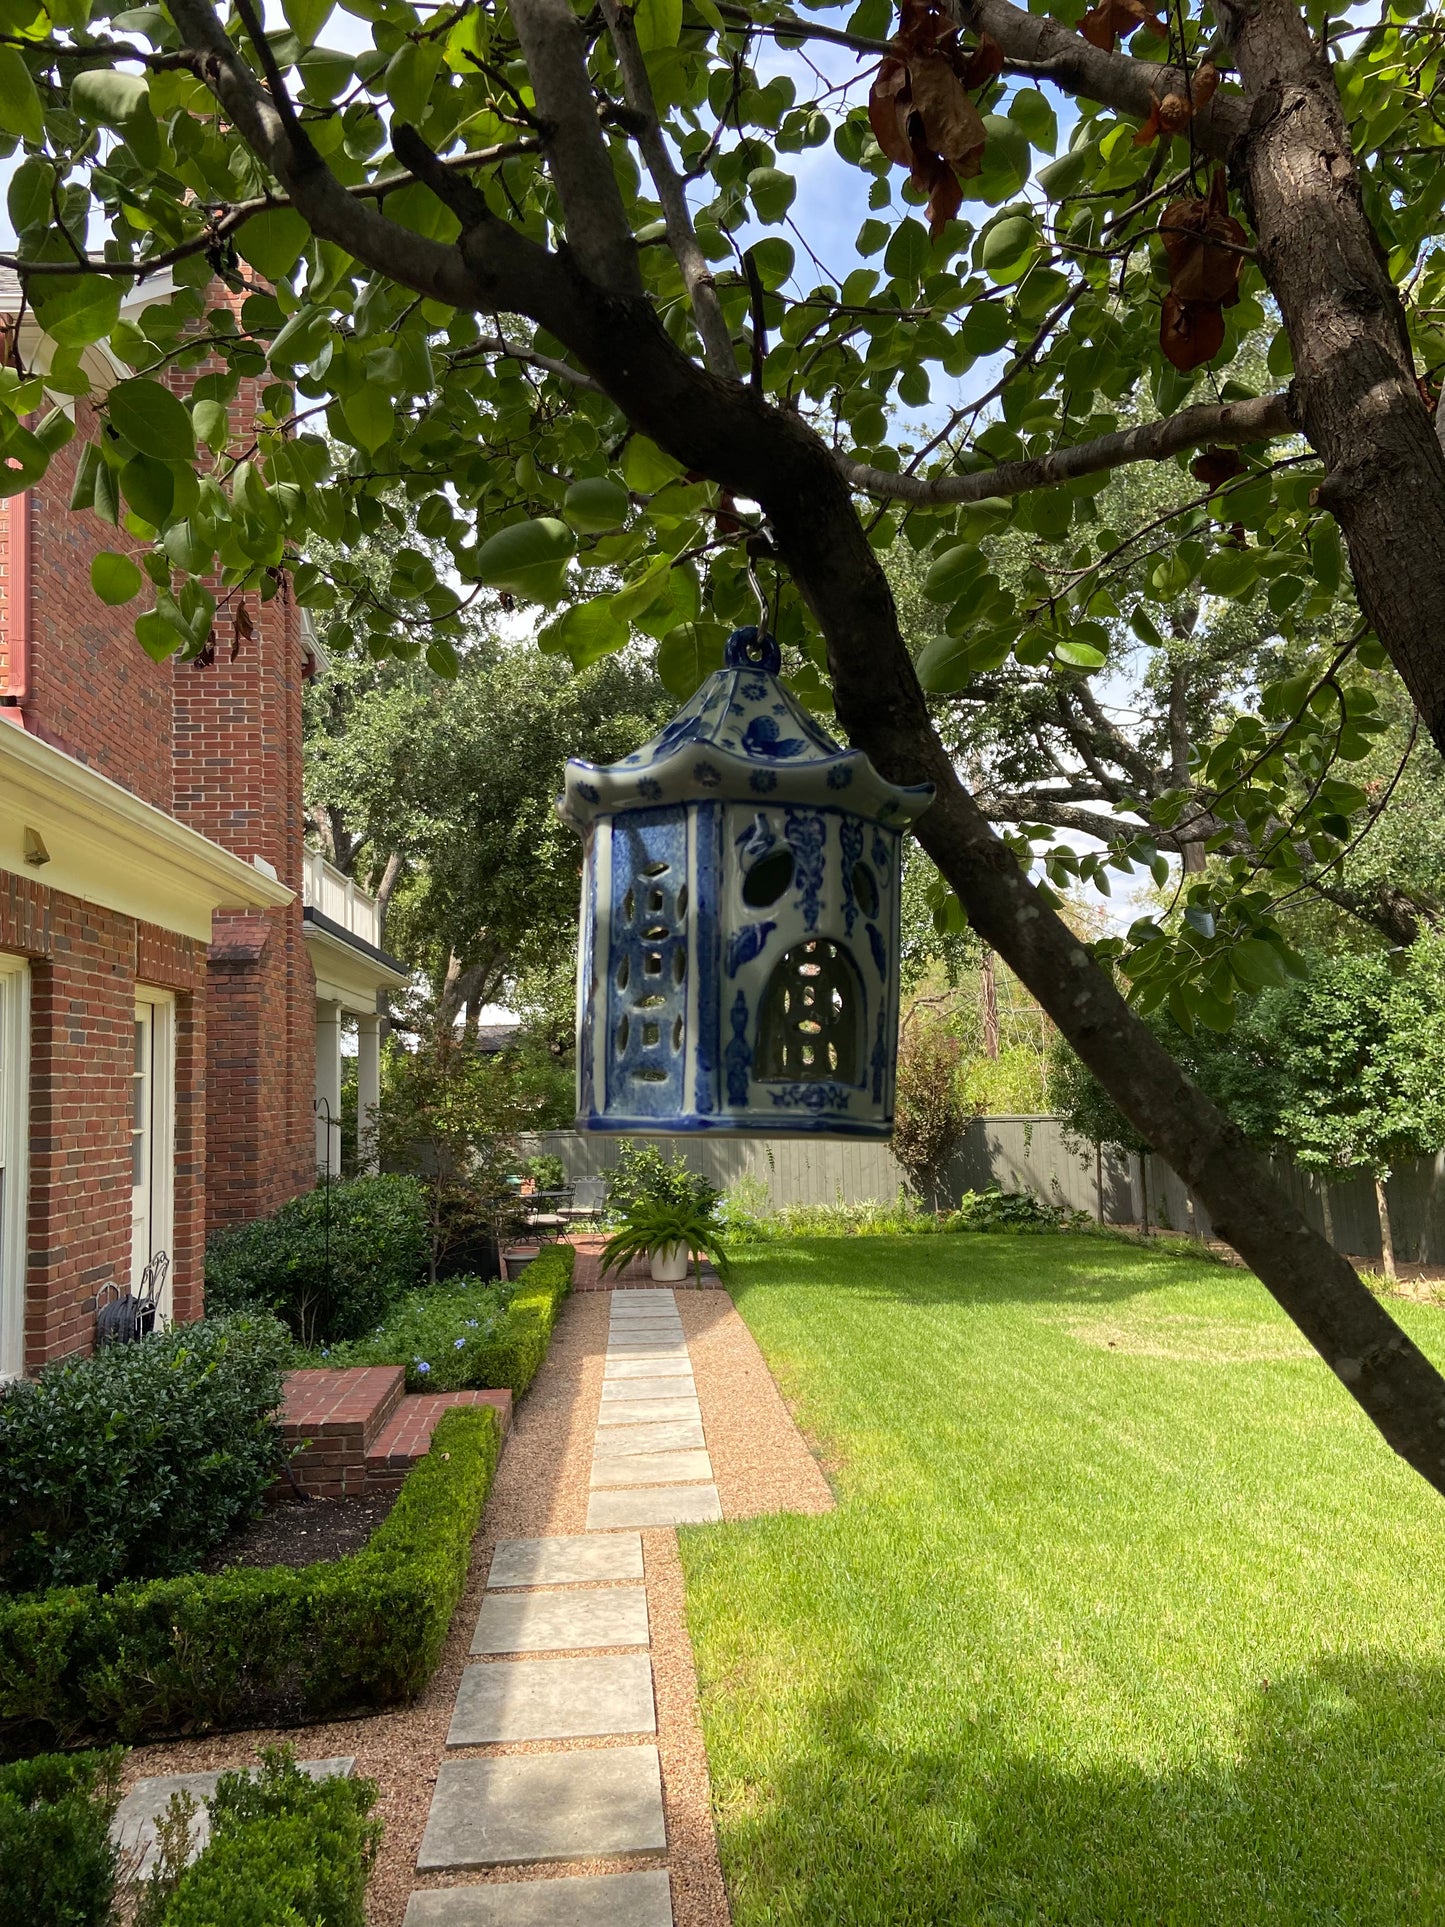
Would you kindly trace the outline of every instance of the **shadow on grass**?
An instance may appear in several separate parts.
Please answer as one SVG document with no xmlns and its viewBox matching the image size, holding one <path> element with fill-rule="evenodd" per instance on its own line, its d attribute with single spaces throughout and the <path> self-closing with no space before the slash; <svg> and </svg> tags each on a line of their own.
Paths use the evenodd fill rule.
<svg viewBox="0 0 1445 1927">
<path fill-rule="evenodd" d="M 1238 1292 L 1243 1275 L 1189 1255 L 1150 1250 L 1106 1238 L 1054 1232 L 962 1233 L 927 1235 L 810 1238 L 738 1248 L 730 1289 L 741 1307 L 750 1292 L 783 1283 L 791 1290 L 825 1289 L 838 1297 L 858 1297 L 889 1305 L 1112 1304 L 1170 1286 L 1223 1282 Z"/>
<path fill-rule="evenodd" d="M 877 1730 L 875 1683 L 862 1681 L 821 1708 L 806 1741 L 782 1776 L 752 1787 L 747 1813 L 722 1817 L 724 1857 L 739 1927 L 787 1922 L 790 1927 L 933 1927 L 1247 1927 L 1394 1926 L 1445 1921 L 1445 1671 L 1377 1657 L 1327 1660 L 1261 1687 L 1245 1718 L 1235 1760 L 1157 1775 L 1012 1756 L 991 1747 L 986 1722 L 966 1727 L 966 1753 L 894 1750 Z"/>
</svg>

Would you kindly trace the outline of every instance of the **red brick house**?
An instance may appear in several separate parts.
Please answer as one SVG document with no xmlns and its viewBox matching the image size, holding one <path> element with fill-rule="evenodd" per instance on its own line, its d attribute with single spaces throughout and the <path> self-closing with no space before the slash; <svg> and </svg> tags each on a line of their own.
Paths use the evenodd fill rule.
<svg viewBox="0 0 1445 1927">
<path fill-rule="evenodd" d="M 318 654 L 285 587 L 270 603 L 248 598 L 253 632 L 207 665 L 151 662 L 134 641 L 132 609 L 108 610 L 90 590 L 91 556 L 130 538 L 68 505 L 78 454 L 96 419 L 82 402 L 73 439 L 38 487 L 0 502 L 0 1377 L 25 1372 L 93 1344 L 97 1296 L 136 1282 L 155 1253 L 170 1259 L 161 1309 L 180 1322 L 200 1314 L 207 1229 L 262 1216 L 313 1183 L 330 1147 L 312 1112 L 318 1091 L 339 1112 L 339 1034 L 343 1012 L 359 1018 L 363 1098 L 375 1092 L 377 992 L 404 979 L 367 938 L 366 900 L 339 918 L 317 901 L 327 880 L 303 849 L 301 694 Z"/>
</svg>

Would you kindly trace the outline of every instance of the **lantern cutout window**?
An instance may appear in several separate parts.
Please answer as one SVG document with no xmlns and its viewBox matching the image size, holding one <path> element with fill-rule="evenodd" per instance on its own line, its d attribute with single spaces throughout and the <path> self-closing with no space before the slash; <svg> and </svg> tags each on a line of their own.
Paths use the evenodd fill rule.
<svg viewBox="0 0 1445 1927">
<path fill-rule="evenodd" d="M 748 628 L 729 639 L 724 662 L 655 740 L 613 766 L 569 762 L 561 815 L 583 835 L 585 852 L 578 982 L 578 1127 L 620 1133 L 814 1134 L 880 1138 L 891 1134 L 898 1009 L 898 937 L 902 831 L 932 800 L 930 787 L 901 788 L 881 778 L 861 751 L 843 749 L 781 684 L 776 643 Z"/>
</svg>

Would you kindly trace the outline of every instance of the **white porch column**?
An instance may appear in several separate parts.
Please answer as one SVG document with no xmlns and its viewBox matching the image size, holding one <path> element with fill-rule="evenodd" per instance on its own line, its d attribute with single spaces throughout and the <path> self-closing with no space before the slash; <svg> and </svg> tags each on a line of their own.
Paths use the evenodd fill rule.
<svg viewBox="0 0 1445 1927">
<path fill-rule="evenodd" d="M 358 1142 L 360 1149 L 360 1168 L 365 1174 L 376 1174 L 380 1168 L 374 1136 L 376 1115 L 380 1098 L 380 1015 L 374 1013 L 357 1015 L 358 1046 Z"/>
<path fill-rule="evenodd" d="M 324 1173 L 328 1164 L 328 1144 L 327 1105 L 330 1118 L 329 1168 L 333 1179 L 341 1175 L 341 1003 L 317 1001 L 316 1010 L 315 1094 L 318 1101 L 316 1120 L 316 1152 L 318 1171 Z"/>
</svg>

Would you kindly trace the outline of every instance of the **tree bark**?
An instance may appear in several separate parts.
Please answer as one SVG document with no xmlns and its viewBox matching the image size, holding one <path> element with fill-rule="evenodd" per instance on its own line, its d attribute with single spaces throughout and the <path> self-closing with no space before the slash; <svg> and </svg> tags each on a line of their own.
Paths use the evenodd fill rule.
<svg viewBox="0 0 1445 1927">
<path fill-rule="evenodd" d="M 1338 517 L 1362 606 L 1399 671 L 1437 745 L 1445 750 L 1445 666 L 1439 642 L 1445 610 L 1445 457 L 1419 390 L 1404 310 L 1363 204 L 1349 133 L 1328 59 L 1313 41 L 1302 13 L 1290 0 L 1252 0 L 1248 7 L 1221 0 L 1221 17 L 1232 31 L 1238 68 L 1250 109 L 1248 128 L 1230 155 L 1230 168 L 1257 236 L 1257 257 L 1286 326 L 1296 368 L 1292 390 L 1296 417 L 1328 469 L 1317 499 Z"/>
<path fill-rule="evenodd" d="M 1385 1180 L 1377 1173 L 1374 1177 L 1374 1189 L 1382 1250 L 1382 1267 L 1384 1275 L 1392 1283 L 1396 1281 L 1398 1276 Z"/>
<path fill-rule="evenodd" d="M 982 1048 L 984 1057 L 997 1062 L 1000 1050 L 999 1010 L 995 964 L 993 951 L 985 947 L 980 968 L 980 979 L 982 1010 Z"/>
</svg>

